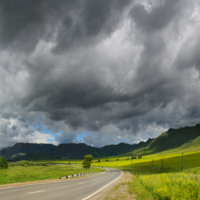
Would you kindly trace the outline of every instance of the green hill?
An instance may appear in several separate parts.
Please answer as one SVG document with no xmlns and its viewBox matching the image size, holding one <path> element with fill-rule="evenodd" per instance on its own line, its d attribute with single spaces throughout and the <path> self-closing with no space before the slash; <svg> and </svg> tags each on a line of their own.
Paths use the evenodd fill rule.
<svg viewBox="0 0 200 200">
<path fill-rule="evenodd" d="M 163 133 L 152 141 L 148 146 L 141 148 L 136 149 L 131 152 L 130 152 L 126 155 L 146 155 L 165 151 L 169 150 L 174 151 L 180 151 L 178 150 L 187 151 L 196 151 L 200 150 L 200 124 L 195 125 L 197 126 L 191 127 L 185 127 L 177 129 L 169 129 L 167 132 Z"/>
<path fill-rule="evenodd" d="M 97 158 L 102 157 L 118 156 L 123 155 L 128 152 L 132 151 L 135 149 L 145 147 L 150 144 L 150 142 L 154 139 L 150 139 L 145 142 L 141 142 L 137 144 L 130 145 L 130 144 L 121 143 L 117 145 L 108 145 L 101 148 L 93 147 L 82 143 L 78 144 L 68 143 L 70 144 L 61 144 L 57 146 L 56 146 L 49 144 L 40 144 L 22 143 L 18 143 L 16 144 L 12 147 L 5 148 L 0 151 L 0 157 L 3 156 L 10 160 L 31 160 L 64 159 L 83 159 L 85 155 L 90 154 Z"/>
</svg>

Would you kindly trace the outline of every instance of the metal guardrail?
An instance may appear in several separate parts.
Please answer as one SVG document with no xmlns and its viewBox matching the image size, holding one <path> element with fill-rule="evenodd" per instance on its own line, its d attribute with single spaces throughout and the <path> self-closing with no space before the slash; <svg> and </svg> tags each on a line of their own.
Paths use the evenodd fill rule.
<svg viewBox="0 0 200 200">
<path fill-rule="evenodd" d="M 91 175 L 96 174 L 101 174 L 106 172 L 105 170 L 104 172 L 92 173 L 82 173 L 71 175 L 65 176 L 58 179 L 65 179 L 74 177 L 79 176 Z"/>
</svg>

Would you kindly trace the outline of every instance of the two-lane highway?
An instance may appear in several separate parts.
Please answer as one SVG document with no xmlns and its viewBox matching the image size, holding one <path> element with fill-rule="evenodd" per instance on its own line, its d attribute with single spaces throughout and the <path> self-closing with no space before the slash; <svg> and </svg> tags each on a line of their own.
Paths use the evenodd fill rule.
<svg viewBox="0 0 200 200">
<path fill-rule="evenodd" d="M 60 200 L 87 200 L 85 199 L 92 200 L 97 199 L 104 190 L 111 185 L 118 179 L 122 176 L 122 172 L 118 170 L 114 169 L 109 169 L 108 168 L 109 172 L 89 177 L 68 180 L 64 181 L 56 182 L 44 183 L 27 185 L 23 186 L 18 186 L 10 188 L 4 188 L 0 189 L 0 199 L 3 200 Z"/>
</svg>

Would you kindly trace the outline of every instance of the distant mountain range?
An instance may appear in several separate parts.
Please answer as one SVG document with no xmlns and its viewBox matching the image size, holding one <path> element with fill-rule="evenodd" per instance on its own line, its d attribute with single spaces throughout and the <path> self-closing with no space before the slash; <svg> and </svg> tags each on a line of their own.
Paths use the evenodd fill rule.
<svg viewBox="0 0 200 200">
<path fill-rule="evenodd" d="M 115 156 L 132 155 L 145 155 L 175 149 L 184 150 L 186 149 L 195 151 L 200 150 L 200 124 L 195 125 L 197 126 L 191 127 L 187 127 L 176 129 L 170 129 L 166 132 L 154 139 L 149 139 L 145 142 L 141 142 L 137 144 L 131 144 L 121 143 L 117 145 L 108 145 L 101 148 L 93 147 L 82 143 L 78 144 L 69 143 L 67 144 L 61 144 L 57 146 L 50 144 L 42 144 L 22 143 L 18 143 L 11 147 L 4 148 L 0 152 L 0 157 L 5 156 L 9 160 L 40 160 L 63 159 L 83 159 L 85 155 L 90 154 L 95 158 Z"/>
<path fill-rule="evenodd" d="M 121 143 L 117 145 L 108 145 L 101 148 L 94 147 L 87 145 L 83 143 L 76 144 L 72 143 L 62 144 L 55 146 L 51 144 L 42 144 L 22 143 L 18 143 L 16 144 L 12 147 L 5 148 L 0 151 L 0 157 L 4 155 L 6 159 L 11 160 L 40 160 L 63 159 L 83 159 L 85 155 L 90 154 L 97 158 L 100 157 L 107 157 L 112 156 L 121 155 L 139 148 L 141 148 L 145 147 L 150 144 L 150 142 L 154 139 L 150 139 L 145 142 L 141 142 L 137 144 L 130 145 L 130 144 Z"/>
<path fill-rule="evenodd" d="M 0 151 L 0 157 L 3 156 L 7 159 L 15 160 L 16 159 L 20 156 L 24 156 L 29 153 L 34 153 L 41 152 L 47 149 L 51 149 L 56 147 L 55 146 L 51 144 L 42 144 L 26 143 L 16 143 L 14 146 L 5 148 Z"/>
</svg>

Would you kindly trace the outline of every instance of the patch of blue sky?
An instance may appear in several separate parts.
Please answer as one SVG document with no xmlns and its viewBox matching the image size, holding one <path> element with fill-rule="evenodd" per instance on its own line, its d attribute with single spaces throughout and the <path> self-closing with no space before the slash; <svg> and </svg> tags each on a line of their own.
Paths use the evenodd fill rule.
<svg viewBox="0 0 200 200">
<path fill-rule="evenodd" d="M 52 139 L 48 139 L 47 142 L 48 142 L 52 143 L 56 141 Z"/>
<path fill-rule="evenodd" d="M 84 137 L 86 137 L 92 134 L 88 132 L 83 132 L 79 134 L 77 134 L 76 139 L 77 141 L 82 142 L 84 143 L 85 141 L 84 142 Z"/>
<path fill-rule="evenodd" d="M 54 138 L 58 135 L 62 133 L 61 130 L 59 132 L 55 133 L 44 127 L 44 125 L 40 124 L 42 125 L 34 124 L 33 123 L 34 130 L 37 131 L 42 132 L 40 133 L 48 134 L 54 137 Z M 49 142 L 55 142 L 55 139 L 48 139 L 50 140 L 46 140 Z"/>
</svg>

